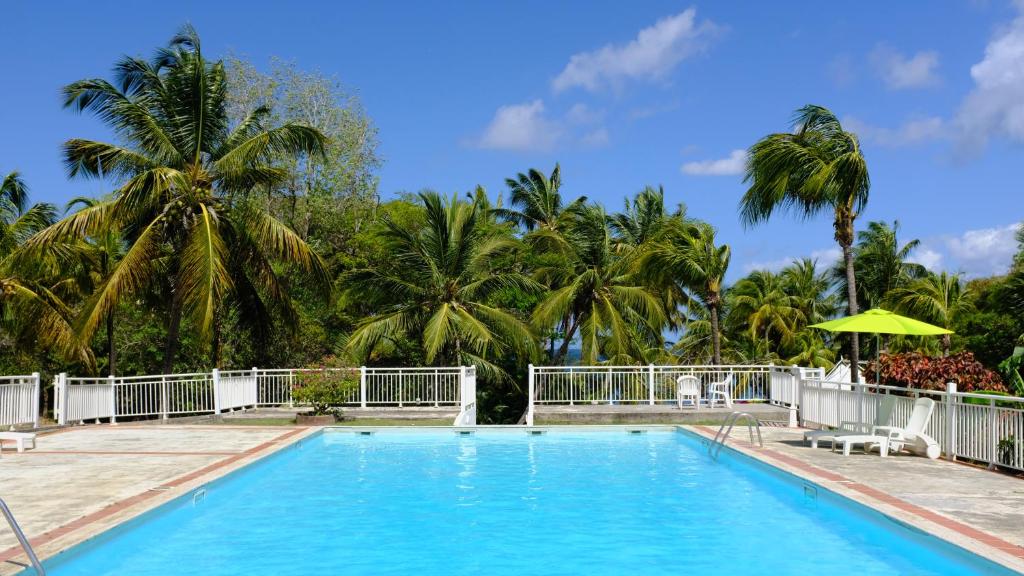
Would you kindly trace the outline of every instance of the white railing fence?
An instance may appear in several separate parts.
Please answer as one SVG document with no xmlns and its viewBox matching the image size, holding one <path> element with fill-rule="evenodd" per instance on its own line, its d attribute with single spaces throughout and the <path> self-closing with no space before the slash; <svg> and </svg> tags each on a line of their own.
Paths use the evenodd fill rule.
<svg viewBox="0 0 1024 576">
<path fill-rule="evenodd" d="M 707 397 L 706 391 L 713 383 L 728 382 L 733 400 L 743 402 L 767 402 L 794 407 L 798 399 L 798 383 L 801 373 L 799 368 L 768 365 L 624 366 L 531 366 L 528 371 L 528 397 L 527 424 L 532 426 L 535 404 L 644 404 L 675 403 L 677 396 L 677 379 L 685 374 L 695 376 L 701 384 L 703 398 Z"/>
<path fill-rule="evenodd" d="M 948 384 L 945 391 L 927 390 L 877 385 L 807 379 L 800 386 L 800 420 L 806 426 L 838 427 L 844 423 L 858 423 L 862 426 L 869 426 L 875 422 L 875 415 L 882 396 L 893 395 L 897 397 L 891 424 L 899 427 L 907 422 L 915 400 L 919 397 L 929 397 L 937 402 L 925 433 L 938 442 L 947 458 L 954 459 L 961 458 L 1024 471 L 1024 397 L 1010 397 L 958 392 L 954 383 Z"/>
<path fill-rule="evenodd" d="M 472 401 L 472 420 L 475 424 L 475 367 L 399 368 L 368 367 L 311 369 L 254 369 L 214 371 L 201 373 L 95 378 L 81 378 L 58 374 L 54 380 L 56 417 L 60 424 L 106 419 L 115 422 L 120 417 L 160 417 L 166 419 L 174 415 L 214 414 L 248 407 L 294 405 L 293 389 L 314 380 L 347 381 L 353 384 L 342 406 L 397 406 L 456 406 L 465 411 L 467 401 Z"/>
<path fill-rule="evenodd" d="M 40 373 L 34 373 L 30 375 L 5 376 L 0 377 L 0 427 L 13 427 L 20 424 L 30 424 L 38 428 L 40 415 Z"/>
<path fill-rule="evenodd" d="M 477 422 L 476 381 L 476 370 L 475 366 L 461 367 L 461 376 L 460 411 L 455 420 L 454 425 L 459 426 L 475 426 Z"/>
</svg>

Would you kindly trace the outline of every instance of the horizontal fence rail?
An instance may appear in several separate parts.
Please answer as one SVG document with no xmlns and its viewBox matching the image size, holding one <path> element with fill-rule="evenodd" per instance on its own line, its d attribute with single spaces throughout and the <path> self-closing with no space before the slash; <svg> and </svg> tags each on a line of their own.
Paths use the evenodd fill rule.
<svg viewBox="0 0 1024 576">
<path fill-rule="evenodd" d="M 800 417 L 803 424 L 835 428 L 854 423 L 867 428 L 875 422 L 882 396 L 891 395 L 897 397 L 891 423 L 895 426 L 903 426 L 908 422 L 915 400 L 920 397 L 929 397 L 935 401 L 935 408 L 924 433 L 940 443 L 943 453 L 950 459 L 960 458 L 987 463 L 990 467 L 999 466 L 1024 471 L 1024 398 L 972 393 L 956 392 L 956 384 L 949 384 L 946 390 L 927 390 L 868 384 L 855 384 L 808 378 L 802 382 L 800 389 Z"/>
<path fill-rule="evenodd" d="M 471 403 L 471 414 L 462 414 L 463 421 L 475 423 L 476 367 L 383 368 L 377 367 L 353 367 L 355 368 L 214 370 L 201 373 L 94 378 L 71 377 L 61 373 L 54 378 L 55 413 L 60 424 L 106 419 L 113 422 L 122 417 L 138 418 L 212 414 L 250 407 L 296 405 L 292 391 L 301 386 L 323 383 L 348 385 L 340 406 L 361 407 L 450 406 L 465 412 Z"/>
<path fill-rule="evenodd" d="M 38 427 L 40 414 L 40 376 L 37 372 L 30 375 L 6 376 L 0 377 L 0 427 L 12 427 L 17 425 L 28 424 Z"/>
</svg>

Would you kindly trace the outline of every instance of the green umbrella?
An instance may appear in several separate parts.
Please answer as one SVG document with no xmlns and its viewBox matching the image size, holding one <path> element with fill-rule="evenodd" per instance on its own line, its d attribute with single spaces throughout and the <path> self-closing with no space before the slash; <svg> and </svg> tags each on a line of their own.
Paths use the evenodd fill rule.
<svg viewBox="0 0 1024 576">
<path fill-rule="evenodd" d="M 916 335 L 920 336 L 952 334 L 952 331 L 917 320 L 899 315 L 880 308 L 875 308 L 859 314 L 816 324 L 809 326 L 835 332 L 847 332 L 887 334 Z M 880 383 L 879 373 L 880 369 L 880 346 L 876 345 L 876 384 Z M 861 420 L 862 399 L 858 407 L 858 420 Z M 863 394 L 863 388 L 858 386 L 858 394 Z"/>
<path fill-rule="evenodd" d="M 837 319 L 816 324 L 809 326 L 835 332 L 848 332 L 886 334 L 919 335 L 935 335 L 952 334 L 952 331 L 917 320 L 899 315 L 880 308 L 876 308 L 856 315 Z"/>
</svg>

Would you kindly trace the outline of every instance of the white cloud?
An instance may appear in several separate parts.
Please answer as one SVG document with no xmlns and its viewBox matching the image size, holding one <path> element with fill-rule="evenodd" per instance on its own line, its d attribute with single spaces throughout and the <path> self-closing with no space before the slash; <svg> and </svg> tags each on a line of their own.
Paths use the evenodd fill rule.
<svg viewBox="0 0 1024 576">
<path fill-rule="evenodd" d="M 602 147 L 609 144 L 610 136 L 607 128 L 597 125 L 603 120 L 603 112 L 593 110 L 583 104 L 575 104 L 562 116 L 549 116 L 542 100 L 538 99 L 525 103 L 500 106 L 480 137 L 470 144 L 485 149 L 519 151 L 549 151 L 562 146 Z"/>
<path fill-rule="evenodd" d="M 936 72 L 939 62 L 938 54 L 933 51 L 920 51 L 910 58 L 884 44 L 878 44 L 871 54 L 870 59 L 876 70 L 889 88 L 895 90 L 924 87 L 936 84 L 939 80 Z"/>
<path fill-rule="evenodd" d="M 957 262 L 960 270 L 970 277 L 985 276 L 1005 273 L 1008 268 L 1017 249 L 1015 234 L 1020 224 L 1016 223 L 1011 225 L 966 231 L 958 236 L 946 238 L 945 245 L 951 257 Z"/>
<path fill-rule="evenodd" d="M 623 45 L 610 44 L 593 51 L 574 54 L 566 66 L 552 81 L 552 86 L 556 93 L 577 86 L 594 92 L 608 85 L 616 86 L 627 80 L 662 78 L 684 59 L 704 49 L 720 29 L 708 19 L 697 23 L 696 9 L 691 7 L 679 14 L 661 19 L 652 26 L 640 30 L 636 38 Z"/>
<path fill-rule="evenodd" d="M 610 142 L 610 138 L 608 130 L 602 127 L 587 133 L 583 135 L 580 139 L 581 144 L 591 147 L 600 147 L 607 146 Z"/>
<path fill-rule="evenodd" d="M 682 165 L 681 169 L 683 173 L 690 175 L 708 176 L 735 175 L 743 173 L 746 164 L 747 154 L 745 150 L 737 149 L 731 152 L 728 156 L 724 158 L 708 160 L 687 162 Z"/>
<path fill-rule="evenodd" d="M 829 248 L 812 251 L 811 258 L 817 262 L 818 267 L 823 269 L 831 267 L 842 258 L 842 250 L 838 247 L 831 247 Z"/>
<path fill-rule="evenodd" d="M 842 121 L 845 128 L 857 134 L 862 141 L 875 143 L 882 146 L 893 147 L 907 146 L 944 139 L 949 136 L 949 128 L 946 121 L 939 117 L 930 116 L 911 119 L 894 128 L 881 127 L 870 124 L 854 117 L 846 117 Z"/>
<path fill-rule="evenodd" d="M 971 73 L 975 86 L 962 103 L 956 119 L 962 133 L 962 144 L 970 148 L 982 148 L 992 136 L 1004 136 L 1017 141 L 1024 141 L 1024 2 L 1017 1 L 1017 7 L 1021 13 L 1013 21 L 994 36 L 986 47 L 984 59 L 971 67 Z"/>
<path fill-rule="evenodd" d="M 511 150 L 550 150 L 561 137 L 561 129 L 552 121 L 545 116 L 544 102 L 538 99 L 530 102 L 499 107 L 490 123 L 479 140 L 479 147 L 488 149 Z"/>
<path fill-rule="evenodd" d="M 922 265 L 927 269 L 936 272 L 941 271 L 944 258 L 943 254 L 936 250 L 926 245 L 921 245 L 906 259 L 910 262 Z"/>
</svg>

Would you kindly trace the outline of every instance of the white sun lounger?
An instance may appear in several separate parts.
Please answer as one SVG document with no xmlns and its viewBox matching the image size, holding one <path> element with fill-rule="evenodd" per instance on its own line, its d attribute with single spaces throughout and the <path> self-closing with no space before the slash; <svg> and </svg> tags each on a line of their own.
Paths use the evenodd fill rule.
<svg viewBox="0 0 1024 576">
<path fill-rule="evenodd" d="M 20 432 L 0 432 L 0 441 L 5 440 L 15 441 L 18 452 L 24 452 L 26 448 L 26 443 L 31 443 L 31 448 L 35 449 L 36 433 Z M 2 452 L 2 442 L 0 442 L 0 452 Z"/>
<path fill-rule="evenodd" d="M 919 398 L 915 401 L 910 418 L 906 426 L 902 428 L 891 426 L 875 426 L 870 434 L 840 436 L 834 440 L 833 449 L 837 446 L 842 446 L 844 455 L 849 455 L 851 446 L 862 444 L 866 452 L 878 445 L 881 456 L 886 456 L 889 451 L 898 452 L 904 448 L 908 448 L 917 453 L 922 453 L 932 459 L 939 457 L 940 451 L 938 443 L 924 433 L 934 409 L 935 402 L 929 398 Z"/>
<path fill-rule="evenodd" d="M 812 448 L 817 448 L 820 441 L 830 441 L 834 446 L 836 438 L 843 436 L 870 434 L 873 427 L 889 425 L 896 405 L 896 397 L 891 395 L 883 395 L 880 399 L 873 424 L 869 425 L 852 422 L 841 422 L 839 428 L 835 430 L 814 430 L 805 432 L 803 436 L 805 442 L 810 442 Z"/>
</svg>

